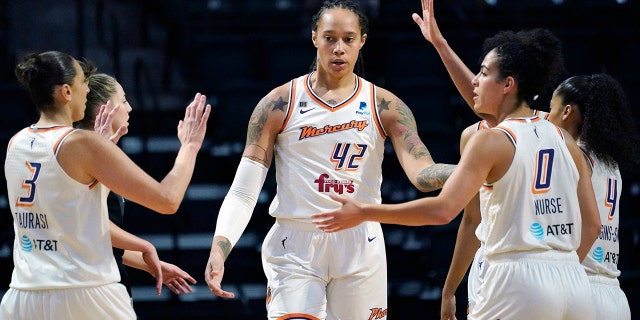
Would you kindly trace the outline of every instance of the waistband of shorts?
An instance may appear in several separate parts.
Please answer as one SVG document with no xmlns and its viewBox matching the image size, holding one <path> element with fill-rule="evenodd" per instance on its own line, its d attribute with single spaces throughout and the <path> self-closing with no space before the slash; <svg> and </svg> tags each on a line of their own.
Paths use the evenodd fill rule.
<svg viewBox="0 0 640 320">
<path fill-rule="evenodd" d="M 579 263 L 579 259 L 577 253 L 574 251 L 543 250 L 542 250 L 535 251 L 509 252 L 504 253 L 494 254 L 485 256 L 485 260 L 491 263 L 500 262 L 509 262 L 521 260 L 549 261 L 560 262 L 572 262 Z"/>
<path fill-rule="evenodd" d="M 315 225 L 311 221 L 313 220 L 309 219 L 302 220 L 294 219 L 276 218 L 275 224 L 281 226 L 295 229 L 304 231 L 317 232 L 325 232 L 321 230 Z"/>
<path fill-rule="evenodd" d="M 587 273 L 588 277 L 590 283 L 594 283 L 607 285 L 612 286 L 620 286 L 620 284 L 618 278 L 614 278 L 607 276 L 599 274 L 597 274 Z"/>
</svg>

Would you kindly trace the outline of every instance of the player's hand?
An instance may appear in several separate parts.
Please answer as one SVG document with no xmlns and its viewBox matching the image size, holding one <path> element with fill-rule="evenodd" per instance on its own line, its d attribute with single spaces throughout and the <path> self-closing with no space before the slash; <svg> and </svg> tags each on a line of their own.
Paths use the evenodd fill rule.
<svg viewBox="0 0 640 320">
<path fill-rule="evenodd" d="M 162 269 L 159 257 L 158 256 L 156 248 L 150 244 L 147 248 L 147 250 L 142 252 L 143 259 L 151 273 L 155 275 L 156 281 L 156 287 L 158 296 L 160 296 L 162 288 L 163 278 Z"/>
<path fill-rule="evenodd" d="M 328 212 L 315 214 L 311 216 L 313 223 L 320 229 L 326 232 L 336 232 L 356 226 L 365 221 L 366 216 L 364 211 L 361 206 L 361 204 L 351 199 L 332 195 L 330 195 L 331 199 L 341 203 L 342 205 L 339 209 Z"/>
<path fill-rule="evenodd" d="M 439 29 L 434 16 L 433 0 L 421 0 L 422 4 L 422 8 L 423 12 L 421 18 L 419 14 L 415 13 L 412 14 L 412 18 L 419 27 L 425 39 L 435 45 L 441 41 L 445 41 Z"/>
<path fill-rule="evenodd" d="M 235 294 L 231 292 L 226 291 L 221 288 L 221 283 L 223 278 L 224 272 L 224 261 L 225 259 L 223 251 L 215 245 L 218 237 L 215 237 L 213 241 L 212 247 L 209 259 L 208 259 L 205 271 L 205 280 L 211 292 L 217 296 L 225 298 L 234 298 Z M 224 239 L 227 243 L 228 243 L 228 240 Z"/>
<path fill-rule="evenodd" d="M 444 295 L 443 293 L 441 303 L 441 320 L 456 320 L 456 315 L 455 317 L 456 309 L 456 302 L 455 295 Z"/>
<path fill-rule="evenodd" d="M 178 137 L 182 145 L 189 144 L 193 144 L 200 148 L 202 143 L 203 142 L 207 127 L 207 123 L 211 110 L 211 105 L 206 103 L 206 96 L 198 93 L 195 96 L 193 101 L 187 106 L 183 120 L 180 120 L 178 124 Z"/>
<path fill-rule="evenodd" d="M 115 104 L 109 100 L 106 104 L 101 106 L 98 111 L 94 123 L 94 131 L 113 142 L 117 144 L 120 138 L 128 133 L 128 126 L 124 125 L 120 126 L 114 134 L 113 129 L 113 121 L 115 116 L 120 108 L 120 104 Z"/>
<path fill-rule="evenodd" d="M 183 293 L 185 294 L 193 292 L 193 290 L 189 284 L 196 284 L 196 280 L 186 272 L 180 268 L 173 264 L 162 261 L 160 261 L 161 265 L 163 281 L 164 285 L 168 287 L 173 293 L 178 294 Z"/>
</svg>

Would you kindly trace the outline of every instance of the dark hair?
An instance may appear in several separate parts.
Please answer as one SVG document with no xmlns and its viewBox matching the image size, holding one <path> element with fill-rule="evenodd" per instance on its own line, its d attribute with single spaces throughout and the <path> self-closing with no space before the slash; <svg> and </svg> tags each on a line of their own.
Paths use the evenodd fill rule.
<svg viewBox="0 0 640 320">
<path fill-rule="evenodd" d="M 549 30 L 537 28 L 530 30 L 524 30 L 516 33 L 512 31 L 502 31 L 484 41 L 483 46 L 483 57 L 494 49 L 501 79 L 511 76 L 518 82 L 518 100 L 527 102 L 531 106 L 538 97 L 555 87 L 560 76 L 565 71 L 563 58 L 561 41 Z"/>
<path fill-rule="evenodd" d="M 569 104 L 578 109 L 582 116 L 580 140 L 583 145 L 588 151 L 592 152 L 609 167 L 615 168 L 618 164 L 622 167 L 628 167 L 633 163 L 640 163 L 640 139 L 630 107 L 629 101 L 620 83 L 612 77 L 606 74 L 596 74 L 584 76 L 575 76 L 567 79 L 560 84 L 554 92 L 561 100 L 563 106 Z"/>
<path fill-rule="evenodd" d="M 104 73 L 89 73 L 86 79 L 90 91 L 87 95 L 86 109 L 84 118 L 76 123 L 75 126 L 85 129 L 92 130 L 94 129 L 95 118 L 98 109 L 108 101 L 117 91 L 117 83 L 116 79 L 109 75 Z"/>
<path fill-rule="evenodd" d="M 316 32 L 321 16 L 328 10 L 339 8 L 353 12 L 358 18 L 360 29 L 360 34 L 361 36 L 368 33 L 369 27 L 368 19 L 361 9 L 358 3 L 351 0 L 326 0 L 322 5 L 316 14 L 312 16 L 311 25 L 311 29 Z M 360 51 L 359 55 L 353 72 L 360 76 L 364 76 L 364 60 Z M 317 62 L 317 58 L 311 65 L 310 72 L 315 70 Z"/>
<path fill-rule="evenodd" d="M 55 87 L 67 84 L 72 85 L 76 72 L 74 65 L 75 59 L 70 55 L 62 52 L 54 51 L 39 53 L 30 53 L 24 56 L 22 60 L 16 67 L 14 72 L 17 78 L 29 91 L 32 100 L 36 106 L 40 111 L 44 111 L 53 109 L 53 94 Z"/>
</svg>

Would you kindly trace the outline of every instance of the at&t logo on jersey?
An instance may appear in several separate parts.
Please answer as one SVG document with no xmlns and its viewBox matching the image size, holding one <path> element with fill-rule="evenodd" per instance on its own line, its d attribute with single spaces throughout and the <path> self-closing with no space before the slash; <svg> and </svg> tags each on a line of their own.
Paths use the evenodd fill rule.
<svg viewBox="0 0 640 320">
<path fill-rule="evenodd" d="M 27 252 L 31 252 L 32 250 L 49 251 L 57 251 L 57 240 L 32 239 L 30 239 L 27 235 L 23 235 L 20 240 L 20 245 L 23 251 Z"/>
<path fill-rule="evenodd" d="M 546 226 L 546 233 L 545 231 L 545 227 L 538 222 L 534 222 L 530 227 L 530 231 L 533 236 L 538 239 L 542 240 L 546 234 L 548 236 L 573 235 L 573 229 L 574 223 L 552 224 Z"/>
<path fill-rule="evenodd" d="M 619 253 L 605 251 L 602 247 L 598 246 L 592 251 L 591 256 L 597 263 L 612 263 L 616 265 L 618 264 L 619 254 Z"/>
<path fill-rule="evenodd" d="M 544 233 L 544 231 L 543 226 L 536 222 L 532 224 L 530 228 L 530 231 L 535 238 L 539 239 L 543 239 Z"/>
<path fill-rule="evenodd" d="M 355 186 L 351 180 L 347 180 L 329 179 L 329 174 L 324 173 L 319 176 L 319 178 L 313 181 L 318 185 L 318 192 L 334 192 L 339 194 L 348 193 L 353 193 L 355 190 Z"/>
<path fill-rule="evenodd" d="M 23 251 L 27 252 L 31 252 L 33 249 L 33 245 L 30 239 L 25 235 L 21 236 L 20 245 Z"/>
<path fill-rule="evenodd" d="M 603 262 L 604 255 L 604 251 L 603 250 L 601 247 L 596 247 L 593 252 L 592 255 L 592 257 L 596 262 L 601 263 Z"/>
</svg>

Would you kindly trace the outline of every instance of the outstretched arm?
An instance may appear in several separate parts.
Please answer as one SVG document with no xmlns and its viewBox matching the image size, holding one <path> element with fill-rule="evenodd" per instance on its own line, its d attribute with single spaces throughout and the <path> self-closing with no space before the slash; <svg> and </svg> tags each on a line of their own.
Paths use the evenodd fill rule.
<svg viewBox="0 0 640 320">
<path fill-rule="evenodd" d="M 193 173 L 197 154 L 203 142 L 211 106 L 206 104 L 206 96 L 198 94 L 186 109 L 184 118 L 178 122 L 178 135 L 181 145 L 172 168 L 166 176 L 159 182 L 145 172 L 130 159 L 114 144 L 93 131 L 79 130 L 70 135 L 61 146 L 58 155 L 58 162 L 69 176 L 82 183 L 90 184 L 97 180 L 116 193 L 121 195 L 130 200 L 157 212 L 167 214 L 172 214 L 176 212 L 183 198 Z"/>
<path fill-rule="evenodd" d="M 435 18 L 433 0 L 422 0 L 422 17 L 416 13 L 411 14 L 414 22 L 419 26 L 424 38 L 432 44 L 438 53 L 452 80 L 463 98 L 472 109 L 474 104 L 473 99 L 473 88 L 472 81 L 474 77 L 474 73 L 470 70 L 449 45 L 439 29 Z"/>
<path fill-rule="evenodd" d="M 457 216 L 468 202 L 475 196 L 482 185 L 489 177 L 503 175 L 506 170 L 504 163 L 508 163 L 513 156 L 513 146 L 507 139 L 505 135 L 493 130 L 483 130 L 474 135 L 465 150 L 458 165 L 437 197 L 427 197 L 396 204 L 366 204 L 357 202 L 352 199 L 330 196 L 343 205 L 337 210 L 312 215 L 313 222 L 320 229 L 326 232 L 335 232 L 352 227 L 364 221 L 374 221 L 382 223 L 412 226 L 447 224 Z"/>
<path fill-rule="evenodd" d="M 441 189 L 445 182 L 451 174 L 455 166 L 449 164 L 435 163 L 429 151 L 419 136 L 415 119 L 412 112 L 406 104 L 396 96 L 390 92 L 382 88 L 377 88 L 377 105 L 383 127 L 390 138 L 399 161 L 407 176 L 414 186 L 420 190 L 426 192 Z"/>
<path fill-rule="evenodd" d="M 210 254 L 205 270 L 205 279 L 212 293 L 218 296 L 226 298 L 234 298 L 234 293 L 222 290 L 221 284 L 224 273 L 224 263 L 236 243 L 248 224 L 266 177 L 267 172 L 272 160 L 275 141 L 277 135 L 284 120 L 288 97 L 288 86 L 284 85 L 275 89 L 262 99 L 255 108 L 249 122 L 247 133 L 246 145 L 232 185 L 219 211 L 214 236 L 211 247 Z"/>
</svg>

